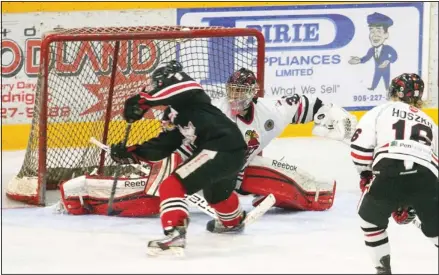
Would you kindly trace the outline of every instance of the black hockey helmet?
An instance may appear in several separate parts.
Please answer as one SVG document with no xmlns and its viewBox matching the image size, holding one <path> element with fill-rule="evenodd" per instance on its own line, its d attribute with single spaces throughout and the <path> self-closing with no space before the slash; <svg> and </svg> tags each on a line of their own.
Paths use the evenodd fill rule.
<svg viewBox="0 0 439 275">
<path fill-rule="evenodd" d="M 408 103 L 415 103 L 421 99 L 423 94 L 424 88 L 424 83 L 420 76 L 414 73 L 404 73 L 392 79 L 390 84 L 389 91 L 389 97 L 397 97 L 402 101 Z"/>
<path fill-rule="evenodd" d="M 255 74 L 250 70 L 245 68 L 241 68 L 233 73 L 229 78 L 226 85 L 227 95 L 230 104 L 231 104 L 232 111 L 235 115 L 239 113 L 248 107 L 251 101 L 258 91 L 257 81 Z"/>
<path fill-rule="evenodd" d="M 169 75 L 177 73 L 182 71 L 183 67 L 180 62 L 179 62 L 175 60 L 171 60 L 171 61 L 164 63 L 160 64 L 154 71 L 151 76 L 153 87 L 155 89 L 160 87 L 163 85 L 164 79 L 168 77 Z"/>
</svg>

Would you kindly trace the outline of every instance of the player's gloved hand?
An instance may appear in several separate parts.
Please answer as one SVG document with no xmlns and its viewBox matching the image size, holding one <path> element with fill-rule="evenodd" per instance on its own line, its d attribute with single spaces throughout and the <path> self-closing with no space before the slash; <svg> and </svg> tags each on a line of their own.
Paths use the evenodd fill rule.
<svg viewBox="0 0 439 275">
<path fill-rule="evenodd" d="M 143 98 L 138 94 L 127 99 L 125 102 L 123 114 L 124 119 L 129 123 L 132 123 L 138 120 L 142 119 L 142 118 L 147 111 L 151 108 L 150 106 L 146 104 L 146 100 Z"/>
<path fill-rule="evenodd" d="M 407 224 L 413 221 L 416 217 L 416 213 L 415 209 L 409 206 L 409 207 L 398 208 L 398 210 L 392 213 L 392 216 L 395 221 L 399 224 Z"/>
<path fill-rule="evenodd" d="M 138 164 L 140 163 L 139 159 L 135 153 L 134 154 L 134 150 L 138 147 L 135 145 L 126 147 L 123 143 L 117 143 L 119 144 L 115 144 L 111 145 L 111 148 L 110 155 L 113 161 L 120 164 Z"/>
<path fill-rule="evenodd" d="M 360 174 L 360 188 L 363 193 L 367 189 L 373 178 L 373 174 L 372 171 L 362 171 Z"/>
</svg>

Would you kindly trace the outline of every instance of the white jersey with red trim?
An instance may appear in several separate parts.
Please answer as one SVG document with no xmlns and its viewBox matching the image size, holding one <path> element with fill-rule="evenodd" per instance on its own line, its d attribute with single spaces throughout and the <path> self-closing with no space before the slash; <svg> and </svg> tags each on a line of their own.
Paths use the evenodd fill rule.
<svg viewBox="0 0 439 275">
<path fill-rule="evenodd" d="M 246 158 L 247 162 L 262 151 L 273 139 L 280 135 L 288 124 L 293 124 L 306 123 L 313 120 L 314 108 L 317 101 L 320 107 L 322 104 L 319 98 L 304 96 L 300 96 L 296 94 L 290 97 L 278 98 L 259 98 L 253 101 L 246 118 L 239 116 L 233 116 L 227 99 L 216 100 L 211 102 L 220 109 L 237 124 L 247 143 L 248 149 Z"/>
<path fill-rule="evenodd" d="M 438 127 L 430 117 L 421 110 L 402 102 L 394 102 L 392 101 L 376 107 L 369 111 L 362 117 L 357 126 L 357 129 L 351 139 L 351 154 L 353 161 L 359 172 L 372 169 L 374 165 L 384 158 L 412 161 L 428 168 L 438 177 Z"/>
<path fill-rule="evenodd" d="M 224 112 L 230 119 L 236 123 L 242 134 L 247 144 L 246 162 L 238 176 L 238 187 L 242 181 L 244 169 L 250 162 L 257 155 L 275 138 L 280 135 L 288 124 L 292 124 L 307 123 L 313 121 L 313 116 L 322 105 L 322 101 L 316 97 L 294 94 L 293 96 L 280 98 L 258 98 L 253 101 L 246 117 L 236 116 L 232 115 L 230 104 L 226 98 L 218 99 L 211 102 Z"/>
</svg>

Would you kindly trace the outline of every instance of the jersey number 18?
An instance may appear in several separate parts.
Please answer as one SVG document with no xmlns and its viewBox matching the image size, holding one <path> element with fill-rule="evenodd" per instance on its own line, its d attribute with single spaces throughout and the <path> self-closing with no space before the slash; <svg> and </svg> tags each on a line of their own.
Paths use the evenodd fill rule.
<svg viewBox="0 0 439 275">
<path fill-rule="evenodd" d="M 432 129 L 427 126 L 419 123 L 412 126 L 410 132 L 410 140 L 413 140 L 424 144 L 430 146 L 433 138 L 433 136 Z M 392 129 L 395 130 L 395 139 L 398 140 L 403 140 L 404 138 L 405 133 L 406 121 L 404 120 L 398 120 L 397 122 L 392 125 Z"/>
</svg>

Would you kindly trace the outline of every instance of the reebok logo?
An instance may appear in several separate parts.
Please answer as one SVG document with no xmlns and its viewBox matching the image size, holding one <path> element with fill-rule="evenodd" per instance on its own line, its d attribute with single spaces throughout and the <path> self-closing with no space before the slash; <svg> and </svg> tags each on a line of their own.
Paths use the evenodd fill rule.
<svg viewBox="0 0 439 275">
<path fill-rule="evenodd" d="M 139 180 L 135 181 L 125 181 L 124 186 L 127 187 L 139 187 L 146 186 L 146 181 L 144 180 Z"/>
<path fill-rule="evenodd" d="M 296 171 L 297 169 L 297 167 L 293 165 L 291 165 L 287 163 L 281 162 L 274 160 L 272 162 L 272 166 L 277 167 L 279 167 L 287 170 Z"/>
</svg>

